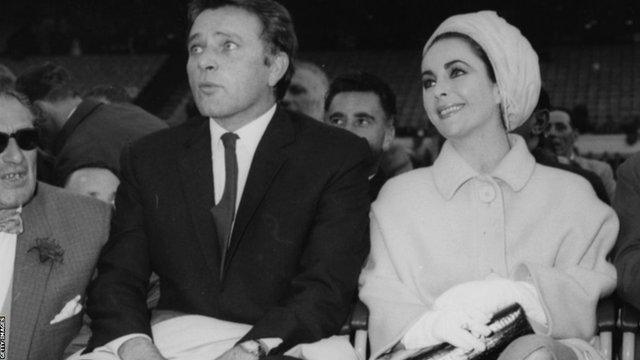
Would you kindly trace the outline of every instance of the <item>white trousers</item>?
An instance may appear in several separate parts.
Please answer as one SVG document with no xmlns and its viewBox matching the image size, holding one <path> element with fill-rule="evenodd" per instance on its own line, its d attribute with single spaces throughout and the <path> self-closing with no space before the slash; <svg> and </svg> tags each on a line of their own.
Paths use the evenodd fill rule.
<svg viewBox="0 0 640 360">
<path fill-rule="evenodd" d="M 228 350 L 251 329 L 251 325 L 230 322 L 199 315 L 182 315 L 158 322 L 152 325 L 152 333 L 155 344 L 163 356 L 170 360 L 213 360 Z M 357 354 L 350 344 L 347 336 L 334 336 L 309 344 L 300 344 L 286 352 L 286 355 L 309 360 L 322 360 L 326 359 L 345 360 L 358 360 Z M 83 355 L 78 352 L 66 360 L 119 360 L 118 356 L 104 347 L 98 347 L 91 353 Z"/>
</svg>

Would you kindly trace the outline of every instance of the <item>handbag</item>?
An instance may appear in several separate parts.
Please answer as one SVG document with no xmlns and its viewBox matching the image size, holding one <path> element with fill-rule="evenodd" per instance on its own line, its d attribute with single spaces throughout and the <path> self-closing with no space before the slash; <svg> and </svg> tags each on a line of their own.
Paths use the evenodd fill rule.
<svg viewBox="0 0 640 360">
<path fill-rule="evenodd" d="M 488 325 L 492 332 L 484 340 L 486 347 L 485 351 L 478 351 L 474 350 L 463 355 L 462 360 L 493 360 L 497 359 L 501 352 L 514 340 L 522 336 L 533 333 L 533 330 L 527 319 L 525 312 L 519 304 L 515 303 L 495 313 L 491 319 Z M 444 360 L 453 359 L 452 353 L 456 348 L 452 345 L 448 343 L 443 343 L 435 346 L 431 346 L 419 351 L 406 359 L 411 360 Z M 461 358 L 455 355 L 456 360 Z"/>
</svg>

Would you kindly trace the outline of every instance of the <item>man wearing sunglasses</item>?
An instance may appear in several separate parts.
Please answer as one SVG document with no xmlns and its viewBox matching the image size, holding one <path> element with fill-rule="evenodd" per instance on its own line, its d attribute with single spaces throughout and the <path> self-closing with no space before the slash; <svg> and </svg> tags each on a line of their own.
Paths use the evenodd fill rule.
<svg viewBox="0 0 640 360">
<path fill-rule="evenodd" d="M 65 350 L 82 325 L 82 318 L 85 290 L 93 273 L 101 247 L 107 241 L 110 216 L 110 207 L 102 202 L 41 183 L 36 181 L 37 170 L 36 165 L 38 138 L 38 132 L 34 127 L 34 116 L 25 97 L 13 90 L 0 90 L 0 331 L 0 359 L 38 359 L 61 358 Z"/>
</svg>

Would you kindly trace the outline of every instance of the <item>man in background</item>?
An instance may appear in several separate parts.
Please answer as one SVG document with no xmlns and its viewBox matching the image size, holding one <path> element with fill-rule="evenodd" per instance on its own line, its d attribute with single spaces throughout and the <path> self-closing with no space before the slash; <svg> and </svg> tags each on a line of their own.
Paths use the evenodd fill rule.
<svg viewBox="0 0 640 360">
<path fill-rule="evenodd" d="M 542 88 L 535 108 L 529 119 L 512 132 L 523 137 L 529 150 L 539 164 L 557 168 L 575 173 L 587 179 L 594 189 L 598 197 L 605 203 L 610 204 L 610 199 L 600 177 L 591 171 L 586 170 L 575 164 L 569 164 L 561 163 L 556 155 L 551 151 L 545 147 L 545 137 L 549 128 L 549 114 L 551 107 L 550 99 L 548 93 Z"/>
<path fill-rule="evenodd" d="M 615 188 L 616 184 L 611 166 L 605 162 L 580 156 L 576 151 L 574 147 L 575 142 L 579 135 L 578 131 L 573 125 L 569 111 L 561 109 L 556 109 L 549 112 L 549 122 L 548 143 L 553 152 L 557 155 L 559 161 L 564 164 L 576 165 L 585 170 L 591 171 L 599 176 L 606 189 L 609 199 L 613 199 L 615 192 Z"/>
<path fill-rule="evenodd" d="M 16 88 L 27 95 L 30 101 L 39 108 L 43 116 L 42 127 L 44 131 L 44 145 L 54 158 L 52 179 L 46 179 L 55 185 L 64 187 L 72 191 L 87 195 L 93 194 L 103 201 L 112 202 L 119 181 L 118 177 L 120 169 L 119 158 L 124 147 L 145 135 L 167 127 L 163 121 L 132 104 L 104 104 L 95 100 L 82 98 L 72 85 L 70 74 L 65 68 L 50 63 L 46 63 L 29 69 L 16 80 Z M 96 189 L 100 190 L 95 194 Z"/>
<path fill-rule="evenodd" d="M 344 129 L 367 140 L 374 158 L 373 166 L 370 170 L 370 198 L 374 201 L 384 182 L 392 175 L 386 173 L 381 169 L 380 164 L 383 153 L 389 149 L 395 135 L 396 97 L 390 87 L 383 81 L 374 75 L 363 72 L 344 74 L 331 81 L 325 102 L 325 116 L 324 120 L 327 124 Z"/>
<path fill-rule="evenodd" d="M 325 95 L 329 86 L 329 81 L 325 72 L 318 66 L 310 62 L 302 61 L 298 61 L 295 65 L 295 71 L 290 84 L 282 101 L 282 103 L 287 109 L 305 114 L 317 120 L 322 121 L 323 119 L 324 107 L 323 109 Z"/>
</svg>

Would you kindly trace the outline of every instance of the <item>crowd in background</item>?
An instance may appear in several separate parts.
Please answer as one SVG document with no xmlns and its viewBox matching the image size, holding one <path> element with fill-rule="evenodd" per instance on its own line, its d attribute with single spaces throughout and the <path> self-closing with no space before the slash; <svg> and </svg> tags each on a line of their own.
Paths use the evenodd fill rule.
<svg viewBox="0 0 640 360">
<path fill-rule="evenodd" d="M 640 155 L 603 160 L 580 152 L 575 144 L 582 134 L 594 130 L 583 104 L 570 109 L 555 106 L 541 81 L 538 55 L 519 30 L 491 11 L 448 17 L 427 40 L 421 59 L 420 79 L 427 121 L 421 129 L 399 127 L 397 96 L 381 75 L 360 71 L 328 75 L 321 64 L 294 58 L 297 40 L 287 10 L 270 0 L 196 1 L 190 6 L 187 72 L 192 96 L 184 107 L 188 120 L 173 125 L 137 105 L 135 96 L 118 84 L 102 84 L 81 92 L 71 79 L 73 71 L 50 61 L 17 73 L 0 64 L 0 240 L 0 262 L 13 274 L 0 279 L 0 311 L 14 321 L 9 329 L 9 353 L 30 358 L 102 359 L 166 358 L 199 359 L 212 352 L 220 359 L 354 358 L 347 338 L 334 336 L 358 295 L 370 309 L 371 355 L 402 359 L 421 348 L 448 342 L 467 352 L 484 350 L 490 315 L 514 301 L 523 306 L 536 334 L 510 346 L 501 359 L 525 359 L 542 349 L 554 359 L 579 360 L 601 357 L 593 343 L 596 302 L 614 291 L 637 307 L 640 299 L 639 269 Z M 52 47 L 38 50 L 52 55 L 70 47 L 72 56 L 82 55 L 80 42 L 61 21 L 22 30 L 9 40 L 14 55 L 28 55 L 43 41 Z M 166 44 L 154 34 L 130 35 L 130 52 L 140 39 Z M 624 126 L 630 144 L 637 141 L 638 119 Z M 29 270 L 48 263 L 45 275 Z M 42 311 L 30 309 L 41 296 Z"/>
</svg>

